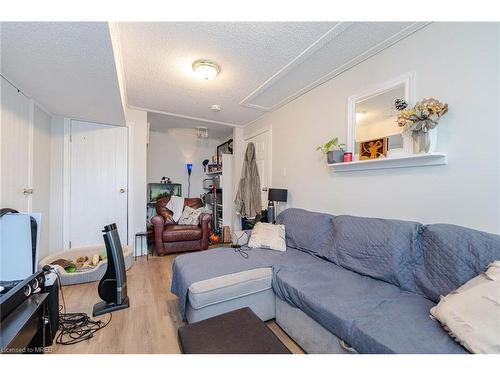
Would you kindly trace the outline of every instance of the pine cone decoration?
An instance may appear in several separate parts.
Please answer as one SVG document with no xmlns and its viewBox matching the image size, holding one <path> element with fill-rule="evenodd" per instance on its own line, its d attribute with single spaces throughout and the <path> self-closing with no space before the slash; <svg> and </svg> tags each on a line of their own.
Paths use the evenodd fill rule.
<svg viewBox="0 0 500 375">
<path fill-rule="evenodd" d="M 396 99 L 394 103 L 395 104 L 395 108 L 399 111 L 401 111 L 407 108 L 408 107 L 408 103 L 405 100 L 401 99 Z"/>
</svg>

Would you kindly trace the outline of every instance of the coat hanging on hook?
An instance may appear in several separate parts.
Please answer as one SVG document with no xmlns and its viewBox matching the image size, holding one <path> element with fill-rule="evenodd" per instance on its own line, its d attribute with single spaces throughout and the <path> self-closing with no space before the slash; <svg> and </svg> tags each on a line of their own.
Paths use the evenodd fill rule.
<svg viewBox="0 0 500 375">
<path fill-rule="evenodd" d="M 242 217 L 253 218 L 261 213 L 262 206 L 261 197 L 261 189 L 260 178 L 256 162 L 255 147 L 254 143 L 249 143 L 247 146 L 243 163 L 241 176 L 235 200 L 235 208 L 237 213 Z"/>
</svg>

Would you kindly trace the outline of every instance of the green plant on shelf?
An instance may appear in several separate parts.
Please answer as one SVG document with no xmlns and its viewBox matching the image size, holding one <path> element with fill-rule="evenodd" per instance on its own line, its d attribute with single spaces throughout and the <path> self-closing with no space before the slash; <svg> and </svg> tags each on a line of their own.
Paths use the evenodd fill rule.
<svg viewBox="0 0 500 375">
<path fill-rule="evenodd" d="M 331 151 L 339 150 L 340 151 L 344 151 L 345 149 L 345 144 L 339 144 L 339 142 L 338 137 L 336 137 L 331 139 L 324 144 L 317 147 L 315 151 L 320 151 L 325 154 L 326 154 Z"/>
</svg>

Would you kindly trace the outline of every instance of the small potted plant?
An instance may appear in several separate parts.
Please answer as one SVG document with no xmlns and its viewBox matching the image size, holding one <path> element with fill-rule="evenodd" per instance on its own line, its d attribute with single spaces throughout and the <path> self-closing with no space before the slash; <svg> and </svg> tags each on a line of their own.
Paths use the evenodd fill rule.
<svg viewBox="0 0 500 375">
<path fill-rule="evenodd" d="M 328 164 L 337 163 L 343 162 L 343 158 L 344 154 L 345 144 L 339 144 L 339 140 L 336 136 L 324 144 L 320 146 L 318 146 L 316 150 L 322 152 L 327 155 L 327 160 Z"/>
</svg>

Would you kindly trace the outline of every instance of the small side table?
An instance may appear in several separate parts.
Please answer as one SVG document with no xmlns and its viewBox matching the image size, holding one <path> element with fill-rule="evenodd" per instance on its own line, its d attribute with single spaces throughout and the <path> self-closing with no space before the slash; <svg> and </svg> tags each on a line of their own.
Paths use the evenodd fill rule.
<svg viewBox="0 0 500 375">
<path fill-rule="evenodd" d="M 138 239 L 141 246 L 141 256 L 142 254 L 143 245 L 145 242 L 146 250 L 147 262 L 149 259 L 149 252 L 148 239 L 148 235 L 152 233 L 152 231 L 142 231 L 144 232 L 139 232 L 135 234 L 134 249 L 134 260 L 138 259 L 137 258 L 137 247 Z"/>
</svg>

